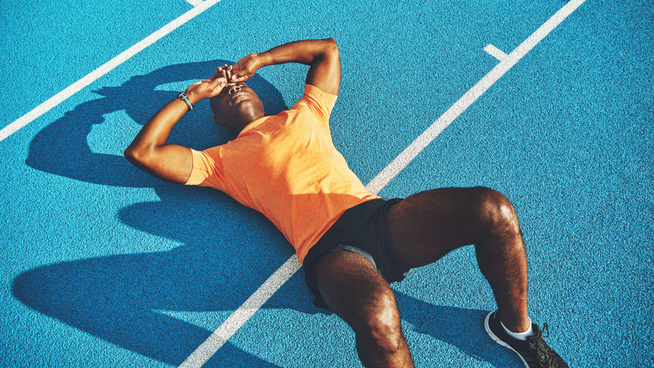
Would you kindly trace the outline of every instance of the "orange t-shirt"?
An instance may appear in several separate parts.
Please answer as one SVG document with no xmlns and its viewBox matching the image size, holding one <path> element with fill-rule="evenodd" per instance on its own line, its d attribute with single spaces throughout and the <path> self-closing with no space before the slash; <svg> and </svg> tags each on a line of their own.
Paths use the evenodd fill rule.
<svg viewBox="0 0 654 368">
<path fill-rule="evenodd" d="M 328 122 L 337 97 L 307 84 L 302 98 L 289 110 L 253 121 L 244 128 L 235 140 L 200 152 L 193 150 L 193 170 L 187 184 L 211 187 L 223 191 L 241 203 L 262 213 L 276 225 L 294 247 L 301 263 L 309 250 L 346 210 L 356 205 L 379 197 L 370 193 L 348 166 L 344 158 L 336 149 L 332 141 Z"/>
</svg>

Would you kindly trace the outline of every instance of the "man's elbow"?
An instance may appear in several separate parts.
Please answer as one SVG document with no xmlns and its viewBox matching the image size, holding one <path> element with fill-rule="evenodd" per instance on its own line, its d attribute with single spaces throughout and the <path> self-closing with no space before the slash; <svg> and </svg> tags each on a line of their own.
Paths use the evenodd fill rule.
<svg viewBox="0 0 654 368">
<path fill-rule="evenodd" d="M 144 166 L 147 166 L 147 155 L 143 150 L 136 147 L 130 145 L 130 146 L 126 148 L 124 152 L 124 156 L 129 162 L 138 167 L 141 168 Z"/>
<path fill-rule="evenodd" d="M 326 43 L 326 53 L 330 54 L 337 57 L 339 53 L 338 46 L 335 39 L 333 38 L 328 38 L 324 40 Z"/>
</svg>

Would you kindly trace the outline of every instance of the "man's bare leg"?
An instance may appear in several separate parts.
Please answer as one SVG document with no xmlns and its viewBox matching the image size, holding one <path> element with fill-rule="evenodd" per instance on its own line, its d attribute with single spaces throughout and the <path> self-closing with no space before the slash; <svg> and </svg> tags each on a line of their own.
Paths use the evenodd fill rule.
<svg viewBox="0 0 654 368">
<path fill-rule="evenodd" d="M 529 320 L 527 314 L 527 265 L 526 254 L 515 210 L 508 200 L 498 192 L 485 188 L 444 188 L 419 193 L 409 197 L 389 209 L 386 221 L 395 249 L 406 267 L 415 268 L 435 262 L 451 251 L 465 245 L 475 244 L 479 267 L 493 289 L 498 306 L 499 316 L 505 326 L 516 333 L 529 329 Z M 316 282 L 323 297 L 329 306 L 354 329 L 360 358 L 365 367 L 414 367 L 409 350 L 401 330 L 401 323 L 393 292 L 385 281 L 364 257 L 347 251 L 340 251 L 326 255 L 316 267 Z"/>
<path fill-rule="evenodd" d="M 465 245 L 475 244 L 477 259 L 481 271 L 490 284 L 496 299 L 500 319 L 507 328 L 514 332 L 526 331 L 530 326 L 527 314 L 527 258 L 517 216 L 511 203 L 501 194 L 487 188 L 445 188 L 422 192 L 411 196 L 390 208 L 386 218 L 387 225 L 395 248 L 404 265 L 410 268 L 420 267 L 435 262 L 451 251 Z"/>
<path fill-rule="evenodd" d="M 376 271 L 370 262 L 360 255 L 346 251 L 338 251 L 326 255 L 318 264 L 315 270 L 317 286 L 322 296 L 333 311 L 346 321 L 353 329 L 356 335 L 357 350 L 362 364 L 366 367 L 414 367 L 408 346 L 402 332 L 401 321 L 394 295 L 388 284 Z"/>
</svg>

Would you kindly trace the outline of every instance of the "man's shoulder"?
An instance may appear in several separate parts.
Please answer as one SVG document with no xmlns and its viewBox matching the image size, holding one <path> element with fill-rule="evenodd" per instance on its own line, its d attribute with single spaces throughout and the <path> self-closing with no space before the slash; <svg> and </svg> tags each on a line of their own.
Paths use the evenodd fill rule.
<svg viewBox="0 0 654 368">
<path fill-rule="evenodd" d="M 306 84 L 303 96 L 293 107 L 294 108 L 307 107 L 322 118 L 328 121 L 338 96 L 326 93 L 317 87 L 310 84 Z"/>
</svg>

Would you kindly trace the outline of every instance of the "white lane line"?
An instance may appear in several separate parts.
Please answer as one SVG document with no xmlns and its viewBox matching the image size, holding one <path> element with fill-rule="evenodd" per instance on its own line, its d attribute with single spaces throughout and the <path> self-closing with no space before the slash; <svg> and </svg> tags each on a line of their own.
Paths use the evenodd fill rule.
<svg viewBox="0 0 654 368">
<path fill-rule="evenodd" d="M 466 109 L 496 81 L 541 40 L 586 0 L 572 0 L 560 10 L 515 50 L 502 62 L 488 74 L 449 109 L 403 152 L 385 168 L 366 186 L 371 193 L 377 194 L 421 151 L 448 125 Z M 240 307 L 204 342 L 178 367 L 193 368 L 200 367 L 209 360 L 258 309 L 301 267 L 295 255 L 290 258 Z"/>
<path fill-rule="evenodd" d="M 157 41 L 195 17 L 219 2 L 221 0 L 206 0 L 163 27 L 149 36 L 128 49 L 57 94 L 41 104 L 17 120 L 0 130 L 0 142 L 8 137 L 84 88 L 129 59 Z"/>
<path fill-rule="evenodd" d="M 367 185 L 367 189 L 372 192 L 378 192 L 383 188 L 397 175 L 450 124 L 485 92 L 535 46 L 586 0 L 571 0 L 521 44 L 448 109 L 445 113 L 428 128 L 385 168 Z"/>
<path fill-rule="evenodd" d="M 506 60 L 507 56 L 504 52 L 498 49 L 498 48 L 491 44 L 488 44 L 484 49 L 487 53 L 499 60 L 500 62 Z"/>
<path fill-rule="evenodd" d="M 195 7 L 196 6 L 198 6 L 202 4 L 203 2 L 203 0 L 185 0 L 189 3 Z"/>
<path fill-rule="evenodd" d="M 272 275 L 215 331 L 178 367 L 183 368 L 201 367 L 205 363 L 213 356 L 250 317 L 255 314 L 267 300 L 289 279 L 299 270 L 301 266 L 296 255 L 293 255 Z"/>
</svg>

